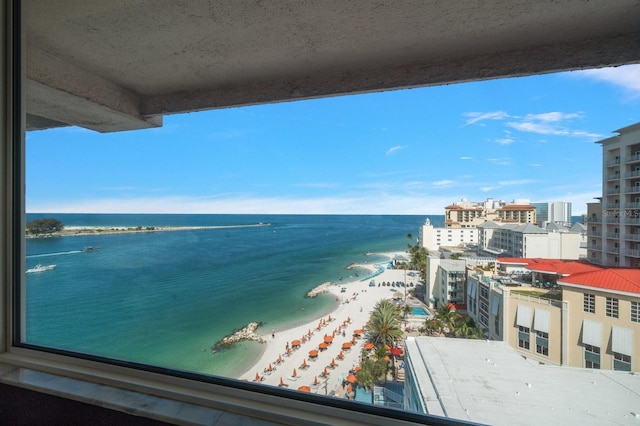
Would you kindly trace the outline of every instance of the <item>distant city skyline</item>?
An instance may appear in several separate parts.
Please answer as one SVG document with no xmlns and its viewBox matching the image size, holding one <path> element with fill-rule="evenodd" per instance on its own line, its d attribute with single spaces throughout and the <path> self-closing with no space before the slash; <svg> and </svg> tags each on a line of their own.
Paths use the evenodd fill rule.
<svg viewBox="0 0 640 426">
<path fill-rule="evenodd" d="M 147 213 L 443 214 L 445 206 L 465 198 L 471 201 L 527 199 L 532 202 L 570 201 L 574 217 L 586 213 L 586 203 L 602 195 L 602 147 L 594 142 L 614 135 L 613 131 L 640 121 L 640 64 L 618 67 L 337 97 L 165 116 L 163 128 L 106 134 L 72 127 L 27 133 L 26 212 Z"/>
</svg>

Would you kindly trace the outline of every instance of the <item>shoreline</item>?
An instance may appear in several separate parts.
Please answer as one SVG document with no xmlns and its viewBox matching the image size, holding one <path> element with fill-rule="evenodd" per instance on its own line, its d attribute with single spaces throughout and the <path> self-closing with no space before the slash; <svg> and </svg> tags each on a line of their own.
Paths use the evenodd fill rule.
<svg viewBox="0 0 640 426">
<path fill-rule="evenodd" d="M 322 317 L 282 330 L 275 330 L 267 326 L 256 331 L 266 339 L 266 343 L 260 345 L 261 349 L 254 364 L 240 375 L 237 379 L 265 385 L 283 387 L 296 390 L 301 386 L 309 386 L 312 393 L 342 396 L 342 379 L 346 378 L 350 370 L 358 366 L 365 341 L 365 336 L 355 336 L 354 331 L 365 327 L 374 306 L 379 300 L 392 298 L 396 289 L 383 286 L 369 286 L 369 280 L 359 280 L 334 283 L 323 283 L 312 290 L 320 287 L 339 302 L 333 310 Z M 376 278 L 382 281 L 404 281 L 405 271 L 398 269 L 386 269 Z M 327 349 L 321 349 L 320 345 L 325 339 L 332 340 Z M 391 253 L 375 253 L 392 259 L 398 252 Z M 343 343 L 351 343 L 351 348 L 347 350 L 343 349 Z M 317 357 L 312 357 L 309 352 L 314 350 L 318 351 Z M 415 277 L 407 278 L 407 283 L 417 281 Z M 376 268 L 371 264 L 358 265 L 358 267 L 366 265 Z"/>
<path fill-rule="evenodd" d="M 137 226 L 133 227 L 117 226 L 69 226 L 60 231 L 47 234 L 31 235 L 27 234 L 25 238 L 47 238 L 58 237 L 96 235 L 129 234 L 163 232 L 170 232 L 204 230 L 232 229 L 243 228 L 268 227 L 271 223 L 257 223 L 259 224 L 236 225 L 202 226 L 182 226 L 178 227 L 172 226 Z"/>
</svg>

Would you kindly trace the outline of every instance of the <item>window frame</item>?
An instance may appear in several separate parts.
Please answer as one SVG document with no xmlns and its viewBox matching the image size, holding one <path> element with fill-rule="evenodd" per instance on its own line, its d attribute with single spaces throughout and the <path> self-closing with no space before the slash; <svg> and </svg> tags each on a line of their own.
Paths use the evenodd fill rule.
<svg viewBox="0 0 640 426">
<path fill-rule="evenodd" d="M 530 350 L 530 328 L 522 326 L 518 326 L 518 348 L 523 349 Z M 523 338 L 526 336 L 526 339 Z"/>
<path fill-rule="evenodd" d="M 595 300 L 595 294 L 591 293 L 583 293 L 583 312 L 590 313 L 595 313 L 596 309 L 595 310 L 596 305 Z"/>
<path fill-rule="evenodd" d="M 0 160 L 4 171 L 0 176 L 1 196 L 4 202 L 0 204 L 0 236 L 3 242 L 0 253 L 0 369 L 4 374 L 0 382 L 87 403 L 108 406 L 113 409 L 145 416 L 129 405 L 132 401 L 113 401 L 100 400 L 100 396 L 74 393 L 78 382 L 99 386 L 107 394 L 126 390 L 170 400 L 274 422 L 293 423 L 321 422 L 354 424 L 358 422 L 396 424 L 427 422 L 444 425 L 460 424 L 457 420 L 425 414 L 396 410 L 373 405 L 369 406 L 335 398 L 330 398 L 247 383 L 237 380 L 172 370 L 31 345 L 23 343 L 21 324 L 24 324 L 25 203 L 25 160 L 26 98 L 24 89 L 26 80 L 25 55 L 25 27 L 20 0 L 0 0 L 1 39 L 0 56 L 0 77 L 5 84 L 0 86 L 0 130 L 3 134 Z M 177 417 L 168 420 L 187 421 L 179 413 L 171 413 Z M 149 417 L 161 416 L 151 408 Z"/>
<path fill-rule="evenodd" d="M 619 318 L 619 300 L 618 298 L 608 297 L 607 295 L 605 305 L 605 315 L 608 317 L 615 318 Z"/>
<path fill-rule="evenodd" d="M 640 323 L 640 302 L 635 301 L 631 301 L 630 314 L 630 320 L 631 322 Z"/>
</svg>

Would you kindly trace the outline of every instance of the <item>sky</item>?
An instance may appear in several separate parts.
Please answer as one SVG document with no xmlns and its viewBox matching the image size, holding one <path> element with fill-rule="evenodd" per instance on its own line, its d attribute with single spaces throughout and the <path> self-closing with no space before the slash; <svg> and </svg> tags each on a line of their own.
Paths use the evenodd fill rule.
<svg viewBox="0 0 640 426">
<path fill-rule="evenodd" d="M 444 207 L 464 198 L 470 201 L 496 200 L 571 201 L 573 216 L 586 213 L 586 203 L 601 195 L 602 147 L 594 142 L 616 135 L 615 130 L 640 122 L 640 65 L 570 72 L 301 101 L 165 116 L 161 128 L 103 134 L 75 127 L 28 132 L 26 138 L 26 212 L 67 213 L 210 213 L 233 214 L 444 214 Z"/>
</svg>

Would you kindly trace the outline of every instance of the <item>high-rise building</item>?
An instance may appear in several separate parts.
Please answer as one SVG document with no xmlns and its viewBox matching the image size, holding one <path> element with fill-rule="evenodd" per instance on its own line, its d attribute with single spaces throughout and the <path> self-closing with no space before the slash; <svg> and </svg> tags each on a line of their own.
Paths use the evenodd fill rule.
<svg viewBox="0 0 640 426">
<path fill-rule="evenodd" d="M 566 226 L 571 226 L 571 203 L 563 201 L 553 201 L 549 202 L 530 203 L 536 208 L 536 219 L 539 226 L 544 227 L 549 223 L 554 223 Z"/>
<path fill-rule="evenodd" d="M 483 202 L 470 202 L 465 199 L 445 207 L 445 227 L 450 228 L 473 228 L 485 222 L 490 221 L 509 223 L 536 223 L 536 209 L 530 204 L 528 200 L 515 200 L 511 203 L 501 200 L 497 201 L 490 198 Z"/>
<path fill-rule="evenodd" d="M 606 266 L 640 267 L 640 122 L 636 124 L 617 130 L 618 135 L 598 142 L 603 147 L 602 196 L 599 202 L 587 203 L 587 230 L 588 240 L 587 255 L 590 262 Z"/>
</svg>

